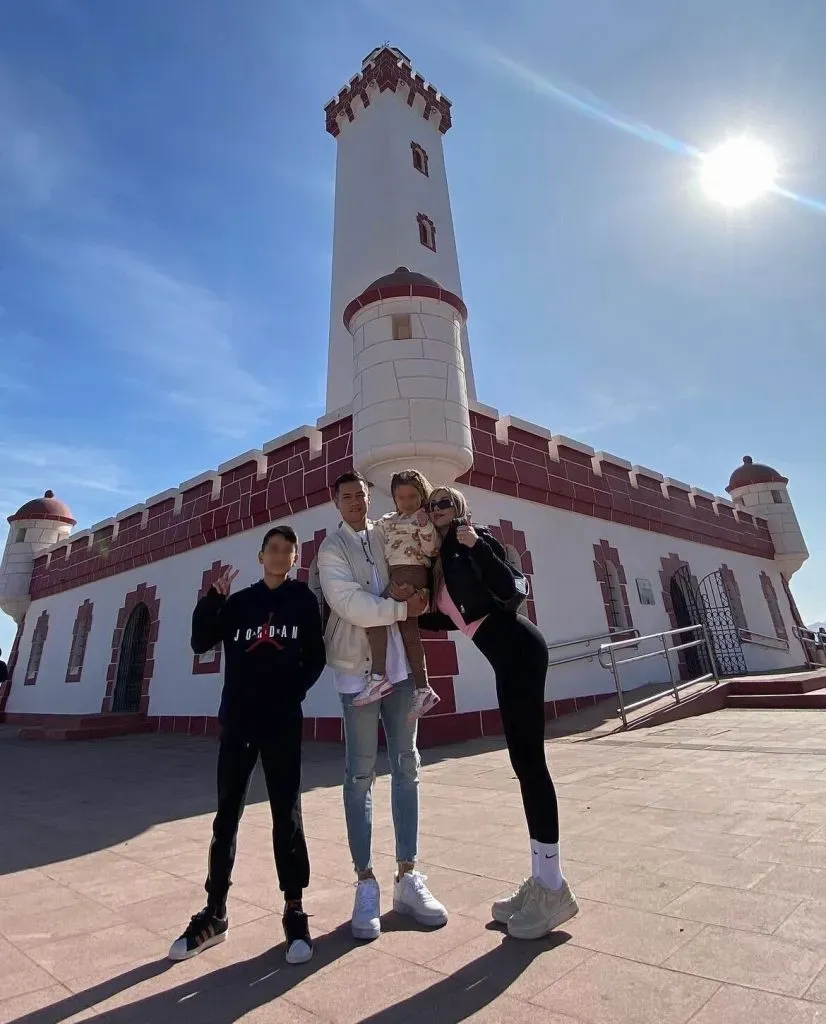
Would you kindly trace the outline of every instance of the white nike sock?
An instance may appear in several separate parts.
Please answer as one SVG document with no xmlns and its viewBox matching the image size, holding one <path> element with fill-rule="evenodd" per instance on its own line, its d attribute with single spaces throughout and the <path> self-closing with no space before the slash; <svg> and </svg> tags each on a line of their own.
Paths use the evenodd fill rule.
<svg viewBox="0 0 826 1024">
<path fill-rule="evenodd" d="M 561 871 L 561 862 L 559 848 L 559 843 L 542 843 L 532 839 L 531 843 L 532 861 L 532 876 L 548 888 L 559 891 L 563 884 L 563 877 Z"/>
</svg>

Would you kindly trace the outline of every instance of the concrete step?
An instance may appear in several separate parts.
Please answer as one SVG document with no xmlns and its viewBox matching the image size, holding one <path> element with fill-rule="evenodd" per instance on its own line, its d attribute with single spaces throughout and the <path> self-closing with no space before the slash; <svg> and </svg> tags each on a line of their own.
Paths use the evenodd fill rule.
<svg viewBox="0 0 826 1024">
<path fill-rule="evenodd" d="M 776 709 L 803 710 L 826 709 L 826 688 L 802 692 L 763 692 L 747 694 L 729 694 L 724 705 L 728 708 L 751 709 Z"/>
<path fill-rule="evenodd" d="M 767 693 L 776 694 L 803 694 L 819 690 L 826 686 L 826 673 L 818 672 L 801 673 L 774 677 L 768 676 L 763 676 L 751 678 L 737 678 L 729 681 L 730 694 L 740 696 L 754 695 Z"/>
</svg>

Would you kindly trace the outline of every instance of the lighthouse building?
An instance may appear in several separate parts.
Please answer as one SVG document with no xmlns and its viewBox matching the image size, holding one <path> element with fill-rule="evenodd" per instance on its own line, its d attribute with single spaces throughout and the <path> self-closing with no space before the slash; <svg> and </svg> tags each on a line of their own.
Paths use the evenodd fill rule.
<svg viewBox="0 0 826 1024">
<path fill-rule="evenodd" d="M 0 574 L 0 608 L 18 623 L 8 681 L 0 687 L 0 713 L 6 721 L 66 735 L 107 735 L 125 731 L 176 731 L 202 735 L 216 731 L 223 662 L 220 649 L 195 657 L 188 645 L 191 610 L 228 564 L 241 570 L 236 586 L 251 584 L 260 574 L 256 556 L 262 533 L 271 524 L 288 520 L 301 538 L 298 575 L 314 583 L 317 547 L 338 522 L 329 487 L 340 473 L 355 466 L 372 483 L 374 515 L 390 510 L 389 481 L 394 471 L 416 467 L 436 484 L 457 484 L 466 491 L 475 521 L 491 530 L 529 581 L 530 595 L 523 610 L 541 628 L 551 648 L 545 707 L 550 718 L 593 703 L 614 689 L 613 678 L 595 655 L 602 642 L 705 623 L 719 672 L 732 675 L 800 667 L 807 658 L 794 629 L 801 624 L 788 584 L 809 555 L 782 474 L 745 456 L 721 497 L 480 403 L 475 391 L 468 328 L 473 316 L 464 305 L 442 142 L 451 125 L 451 103 L 413 68 L 402 51 L 385 45 L 367 55 L 360 70 L 326 107 L 326 129 L 336 140 L 336 187 L 326 412 L 314 425 L 305 425 L 78 532 L 64 495 L 32 499 L 12 517 Z M 426 636 L 428 670 L 442 701 L 419 725 L 423 745 L 500 732 L 493 677 L 487 663 L 465 638 L 454 634 Z M 308 738 L 342 739 L 340 703 L 328 672 L 304 701 Z M 670 679 L 663 657 L 632 663 L 622 673 L 627 688 Z M 691 658 L 674 656 L 671 671 L 691 674 Z"/>
</svg>

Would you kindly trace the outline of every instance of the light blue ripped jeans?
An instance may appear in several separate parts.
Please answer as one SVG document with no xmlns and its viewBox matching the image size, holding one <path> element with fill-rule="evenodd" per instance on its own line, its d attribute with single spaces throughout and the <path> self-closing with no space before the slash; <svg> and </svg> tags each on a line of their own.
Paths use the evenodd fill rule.
<svg viewBox="0 0 826 1024">
<path fill-rule="evenodd" d="M 391 775 L 391 804 L 396 840 L 396 861 L 414 863 L 417 855 L 419 804 L 419 773 L 420 759 L 416 743 L 417 721 L 409 719 L 413 694 L 412 679 L 393 686 L 393 691 L 380 701 L 361 706 L 352 706 L 353 694 L 342 694 L 345 747 L 345 775 L 343 787 L 344 808 L 350 849 L 356 871 L 364 871 L 372 868 L 372 789 L 375 779 L 378 750 L 378 725 L 380 719 L 385 732 Z"/>
</svg>

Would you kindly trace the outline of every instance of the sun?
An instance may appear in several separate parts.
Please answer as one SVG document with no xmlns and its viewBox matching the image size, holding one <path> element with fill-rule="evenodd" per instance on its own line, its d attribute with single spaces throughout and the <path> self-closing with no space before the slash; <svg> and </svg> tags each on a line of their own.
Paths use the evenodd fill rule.
<svg viewBox="0 0 826 1024">
<path fill-rule="evenodd" d="M 759 141 L 742 138 L 727 141 L 714 150 L 703 156 L 700 177 L 702 188 L 709 197 L 727 207 L 743 206 L 755 200 L 773 188 L 778 172 L 776 160 L 769 147 Z"/>
</svg>

